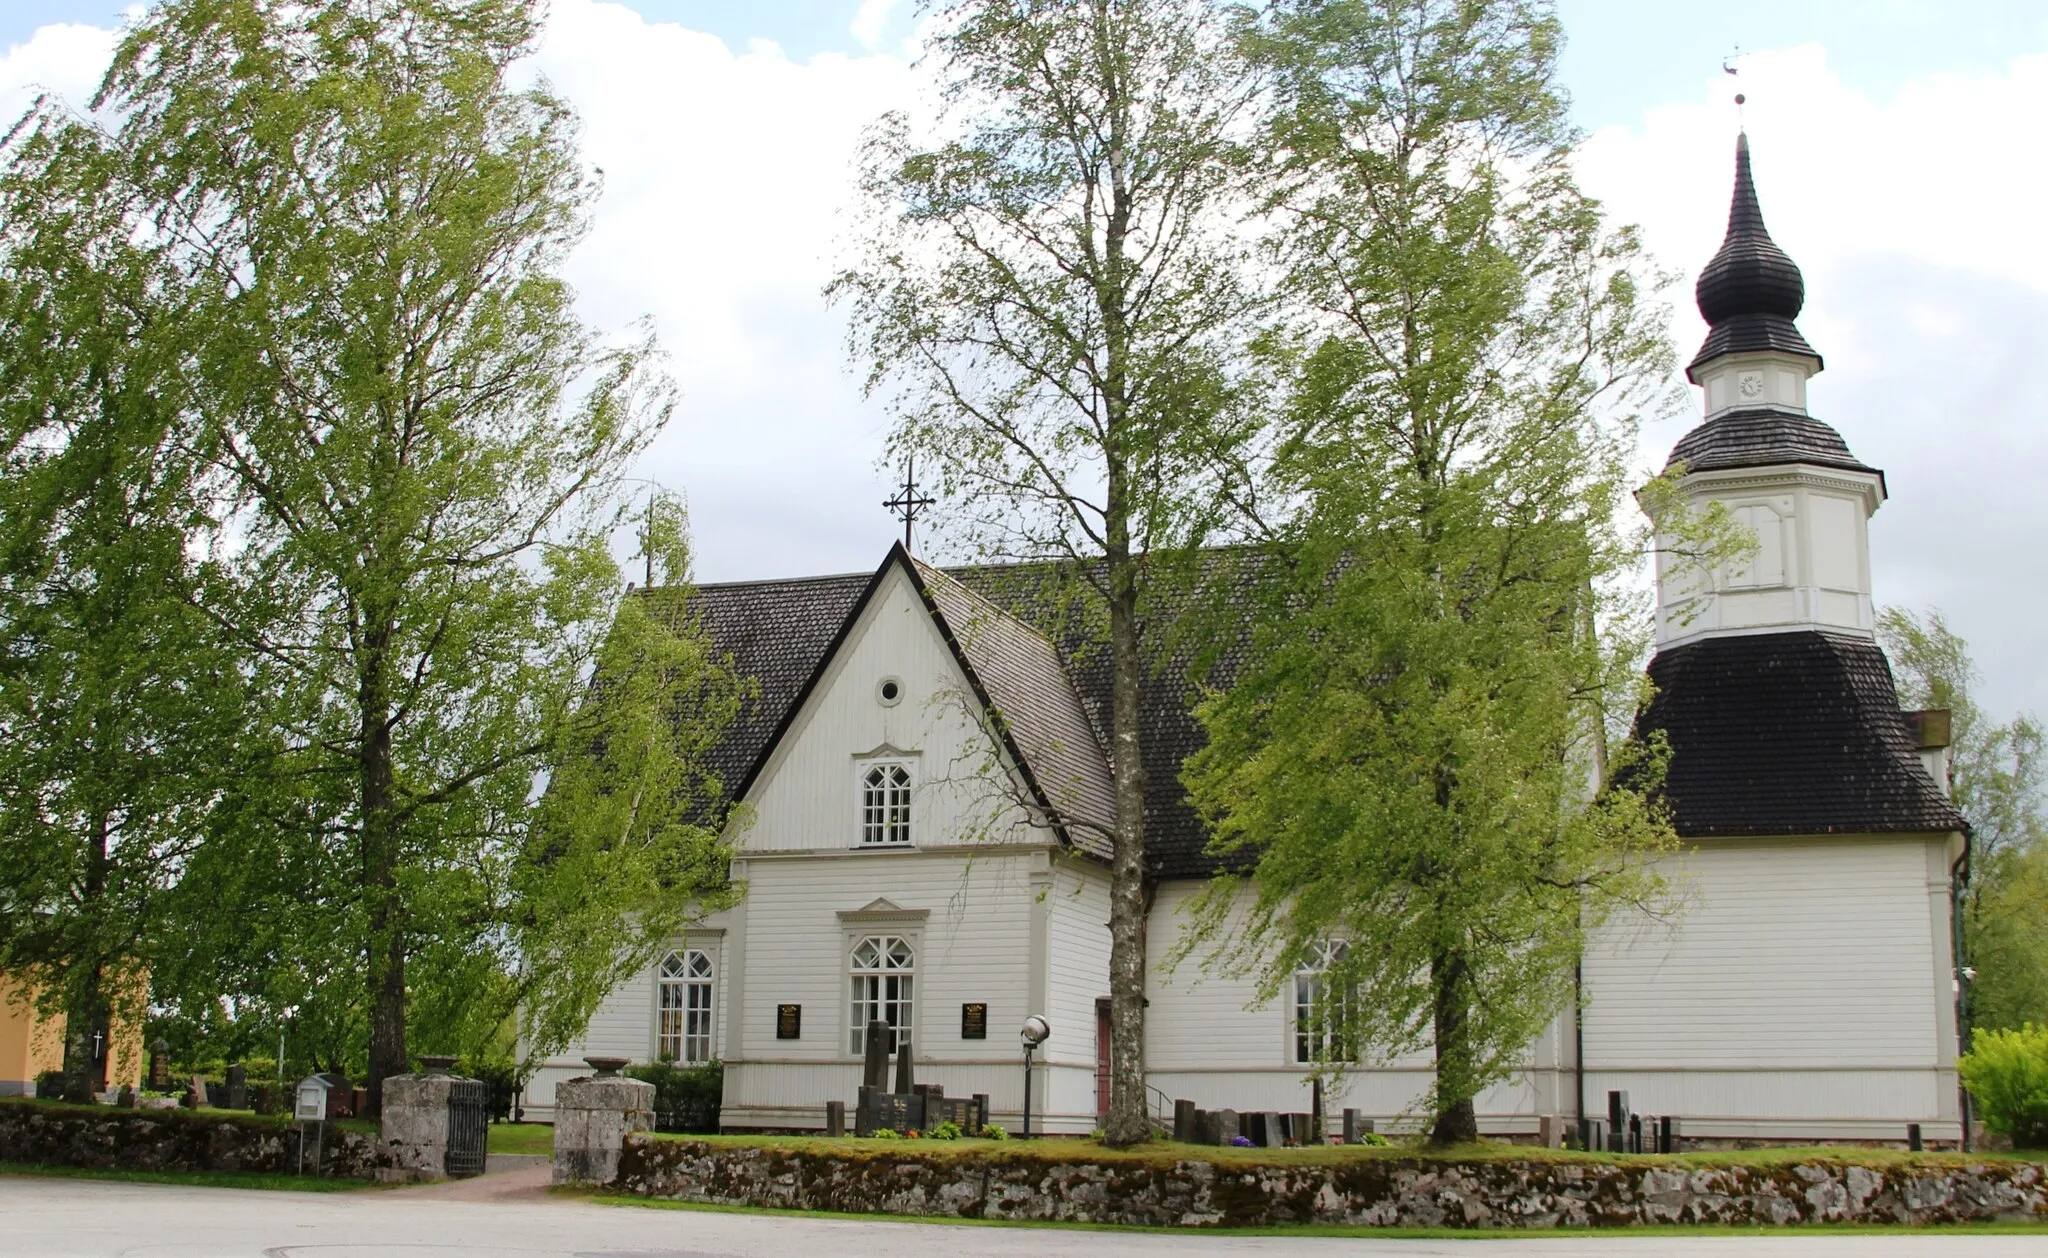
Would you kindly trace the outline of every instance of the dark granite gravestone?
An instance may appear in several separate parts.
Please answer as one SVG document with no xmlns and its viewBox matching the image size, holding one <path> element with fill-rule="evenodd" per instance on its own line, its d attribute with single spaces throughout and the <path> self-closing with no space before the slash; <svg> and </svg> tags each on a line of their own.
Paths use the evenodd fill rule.
<svg viewBox="0 0 2048 1258">
<path fill-rule="evenodd" d="M 924 1119 L 926 1132 L 944 1122 L 952 1122 L 966 1135 L 975 1135 L 986 1122 L 983 1098 L 946 1098 L 940 1093 L 934 1092 L 924 1095 Z"/>
<path fill-rule="evenodd" d="M 891 1044 L 891 1037 L 887 1022 L 878 1019 L 869 1021 L 864 1038 L 865 1055 L 864 1060 L 863 1086 L 876 1091 L 886 1090 L 888 1083 L 888 1060 Z"/>
<path fill-rule="evenodd" d="M 118 1108 L 129 1109 L 137 1109 L 137 1097 L 134 1087 L 130 1085 L 122 1085 L 118 1092 L 116 1103 Z"/>
<path fill-rule="evenodd" d="M 1292 1142 L 1297 1145 L 1306 1146 L 1322 1143 L 1321 1134 L 1316 1130 L 1313 1113 L 1297 1112 L 1287 1115 L 1287 1131 Z"/>
<path fill-rule="evenodd" d="M 246 1068 L 238 1063 L 227 1067 L 226 1076 L 224 1104 L 226 1108 L 233 1110 L 247 1109 L 247 1097 Z"/>
<path fill-rule="evenodd" d="M 900 1132 L 922 1129 L 922 1098 L 915 1095 L 884 1092 L 863 1088 L 856 1117 L 856 1136 L 872 1136 L 878 1129 L 887 1128 Z"/>
<path fill-rule="evenodd" d="M 825 1134 L 829 1137 L 837 1138 L 845 1135 L 845 1106 L 843 1101 L 827 1101 L 826 1107 Z"/>
<path fill-rule="evenodd" d="M 148 1085 L 152 1091 L 163 1092 L 169 1090 L 168 1057 L 169 1045 L 165 1039 L 159 1037 L 150 1046 Z"/>
<path fill-rule="evenodd" d="M 1220 1129 L 1218 1114 L 1198 1108 L 1194 1112 L 1194 1128 L 1195 1134 L 1194 1143 L 1206 1145 L 1214 1145 L 1218 1143 L 1218 1133 Z"/>
<path fill-rule="evenodd" d="M 1657 1152 L 1661 1154 L 1673 1154 L 1679 1152 L 1678 1144 L 1679 1138 L 1679 1121 L 1675 1118 L 1666 1114 L 1658 1119 Z"/>
<path fill-rule="evenodd" d="M 912 1055 L 912 1047 L 908 1039 L 904 1039 L 898 1044 L 897 1053 L 895 1091 L 901 1094 L 909 1094 L 915 1091 L 914 1069 Z"/>
<path fill-rule="evenodd" d="M 1194 1143 L 1198 1135 L 1195 1117 L 1197 1109 L 1193 1101 L 1185 1099 L 1175 1099 L 1174 1107 L 1173 1140 L 1182 1143 Z"/>
</svg>

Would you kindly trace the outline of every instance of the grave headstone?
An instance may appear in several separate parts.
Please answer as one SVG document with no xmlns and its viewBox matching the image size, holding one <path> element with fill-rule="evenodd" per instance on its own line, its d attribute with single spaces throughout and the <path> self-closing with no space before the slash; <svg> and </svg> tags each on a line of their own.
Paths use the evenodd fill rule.
<svg viewBox="0 0 2048 1258">
<path fill-rule="evenodd" d="M 1631 1107 L 1628 1092 L 1624 1090 L 1610 1090 L 1607 1094 L 1607 1123 L 1610 1132 L 1625 1132 Z"/>
<path fill-rule="evenodd" d="M 1628 1121 L 1628 1130 L 1627 1151 L 1634 1154 L 1640 1154 L 1644 1151 L 1643 1146 L 1643 1129 L 1642 1116 L 1635 1114 L 1630 1114 Z"/>
<path fill-rule="evenodd" d="M 1920 1152 L 1924 1150 L 1924 1143 L 1921 1123 L 1909 1123 L 1907 1127 L 1907 1138 L 1909 1151 Z"/>
<path fill-rule="evenodd" d="M 1318 1077 L 1312 1080 L 1312 1103 L 1310 1117 L 1312 1140 L 1304 1143 L 1322 1144 L 1327 1130 L 1322 1079 Z"/>
<path fill-rule="evenodd" d="M 137 1109 L 137 1098 L 135 1088 L 130 1085 L 122 1085 L 119 1089 L 116 1101 L 117 1107 L 125 1109 Z"/>
<path fill-rule="evenodd" d="M 981 1132 L 990 1122 L 990 1101 L 989 1094 L 973 1094 L 972 1100 L 975 1106 L 976 1115 L 973 1133 L 978 1136 Z"/>
<path fill-rule="evenodd" d="M 885 1090 L 888 1085 L 888 1057 L 890 1049 L 890 1037 L 888 1024 L 880 1019 L 869 1021 L 865 1035 L 865 1049 L 863 1086 L 878 1091 Z"/>
<path fill-rule="evenodd" d="M 900 1094 L 913 1094 L 915 1084 L 911 1042 L 906 1038 L 899 1043 L 897 1051 L 895 1091 Z"/>
<path fill-rule="evenodd" d="M 1295 1112 L 1287 1116 L 1287 1129 L 1290 1140 L 1296 1145 L 1305 1146 L 1321 1143 L 1321 1137 L 1316 1127 L 1312 1113 Z"/>
<path fill-rule="evenodd" d="M 247 1109 L 247 1097 L 246 1068 L 238 1063 L 227 1067 L 225 1090 L 225 1107 L 232 1110 Z"/>
<path fill-rule="evenodd" d="M 1214 1145 L 1218 1143 L 1217 1134 L 1219 1130 L 1217 1115 L 1204 1109 L 1196 1108 L 1193 1118 L 1195 1136 L 1194 1143 L 1206 1145 Z"/>
<path fill-rule="evenodd" d="M 1678 1152 L 1679 1124 L 1677 1118 L 1667 1115 L 1661 1117 L 1658 1122 L 1657 1151 L 1662 1154 L 1673 1154 Z"/>
<path fill-rule="evenodd" d="M 190 1077 L 185 1096 L 185 1107 L 195 1110 L 204 1106 L 207 1102 L 207 1089 L 205 1080 L 196 1074 Z"/>
<path fill-rule="evenodd" d="M 160 1036 L 150 1045 L 149 1068 L 149 1087 L 155 1091 L 162 1092 L 169 1090 L 169 1079 L 168 1042 Z"/>
<path fill-rule="evenodd" d="M 1218 1145 L 1230 1145 L 1240 1136 L 1239 1115 L 1235 1110 L 1226 1108 L 1218 1112 Z"/>
<path fill-rule="evenodd" d="M 1195 1119 L 1197 1108 L 1192 1100 L 1185 1099 L 1175 1099 L 1174 1106 L 1173 1140 L 1182 1143 L 1195 1143 L 1198 1134 Z"/>
<path fill-rule="evenodd" d="M 1363 1131 L 1370 1129 L 1369 1121 L 1362 1130 L 1359 1111 L 1355 1108 L 1345 1108 L 1342 1112 L 1342 1140 L 1347 1145 L 1359 1144 Z"/>
<path fill-rule="evenodd" d="M 1557 1115 L 1551 1114 L 1541 1114 L 1539 1118 L 1538 1133 L 1540 1146 L 1547 1148 L 1559 1148 L 1562 1141 L 1561 1124 Z"/>
<path fill-rule="evenodd" d="M 827 1101 L 826 1106 L 825 1128 L 827 1137 L 837 1138 L 845 1136 L 845 1106 L 843 1101 Z"/>
</svg>

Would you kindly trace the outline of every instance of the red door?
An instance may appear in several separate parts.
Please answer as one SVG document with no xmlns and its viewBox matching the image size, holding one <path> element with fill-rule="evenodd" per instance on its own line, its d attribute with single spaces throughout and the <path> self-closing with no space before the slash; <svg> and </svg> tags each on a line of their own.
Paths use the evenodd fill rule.
<svg viewBox="0 0 2048 1258">
<path fill-rule="evenodd" d="M 1097 1026 L 1096 1107 L 1098 1116 L 1106 1118 L 1110 1110 L 1111 1072 L 1111 1024 L 1109 1000 L 1099 998 L 1096 1003 Z"/>
</svg>

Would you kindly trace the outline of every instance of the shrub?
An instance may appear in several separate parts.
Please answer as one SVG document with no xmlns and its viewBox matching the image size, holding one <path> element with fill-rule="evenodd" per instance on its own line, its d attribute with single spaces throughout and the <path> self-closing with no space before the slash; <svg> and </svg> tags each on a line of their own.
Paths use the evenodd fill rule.
<svg viewBox="0 0 2048 1258">
<path fill-rule="evenodd" d="M 654 1105 L 657 1131 L 670 1133 L 713 1134 L 718 1133 L 723 1081 L 722 1063 L 714 1062 L 698 1066 L 681 1066 L 664 1062 L 628 1067 L 622 1072 L 629 1077 L 652 1083 L 656 1089 Z"/>
<path fill-rule="evenodd" d="M 1006 1140 L 1010 1137 L 1007 1129 L 999 1124 L 989 1123 L 982 1126 L 978 1134 L 981 1138 L 999 1141 Z"/>
<path fill-rule="evenodd" d="M 1991 1031 L 1979 1029 L 1973 1033 L 1971 1050 L 1957 1062 L 1963 1082 L 1981 1110 L 1986 1127 L 2009 1138 L 2018 1149 L 2048 1149 L 2048 1026 L 2029 1024 L 2017 1030 Z"/>
<path fill-rule="evenodd" d="M 872 1138 L 888 1140 L 899 1140 L 906 1137 L 892 1128 L 879 1127 L 872 1134 Z"/>
<path fill-rule="evenodd" d="M 936 1140 L 957 1140 L 961 1138 L 963 1133 L 959 1125 L 953 1121 L 947 1120 L 935 1125 L 927 1134 L 928 1138 Z"/>
<path fill-rule="evenodd" d="M 1358 1135 L 1356 1143 L 1361 1146 L 1382 1147 L 1388 1147 L 1391 1143 L 1386 1137 L 1376 1132 L 1363 1132 Z"/>
</svg>

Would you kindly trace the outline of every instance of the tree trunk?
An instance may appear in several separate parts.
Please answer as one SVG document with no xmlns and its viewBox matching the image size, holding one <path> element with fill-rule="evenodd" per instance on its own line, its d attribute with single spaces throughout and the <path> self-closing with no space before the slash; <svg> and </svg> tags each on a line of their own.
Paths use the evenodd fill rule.
<svg viewBox="0 0 2048 1258">
<path fill-rule="evenodd" d="M 1433 991 L 1434 1042 L 1438 1084 L 1438 1111 L 1428 1141 L 1435 1147 L 1474 1142 L 1478 1139 L 1476 1113 L 1467 1081 L 1473 1077 L 1467 1020 L 1468 1016 L 1467 966 L 1461 952 L 1449 948 L 1433 957 L 1431 971 Z M 1451 1095 L 1445 1093 L 1445 1080 L 1451 1080 Z"/>
<path fill-rule="evenodd" d="M 80 915 L 91 933 L 73 953 L 66 1013 L 66 1099 L 83 1101 L 106 1089 L 111 1045 L 111 1021 L 106 990 L 106 970 L 99 933 L 107 881 L 109 834 L 107 813 L 95 812 L 89 827 L 85 879 L 81 890 Z"/>
<path fill-rule="evenodd" d="M 1138 642 L 1135 583 L 1129 553 L 1113 545 L 1109 561 L 1113 729 L 1113 774 L 1117 814 L 1111 868 L 1110 955 L 1111 1029 L 1110 1111 L 1105 1135 L 1110 1145 L 1132 1145 L 1151 1138 L 1146 1102 L 1144 1052 L 1145 909 L 1144 904 L 1145 781 L 1139 725 L 1139 689 L 1142 665 Z"/>
<path fill-rule="evenodd" d="M 389 619 L 367 636 L 359 665 L 361 831 L 363 864 L 362 877 L 368 932 L 366 949 L 370 1026 L 367 1089 L 368 1115 L 381 1114 L 381 1081 L 406 1072 L 406 948 L 404 910 L 398 888 L 400 838 L 392 815 L 395 803 L 387 651 L 393 632 Z"/>
</svg>

